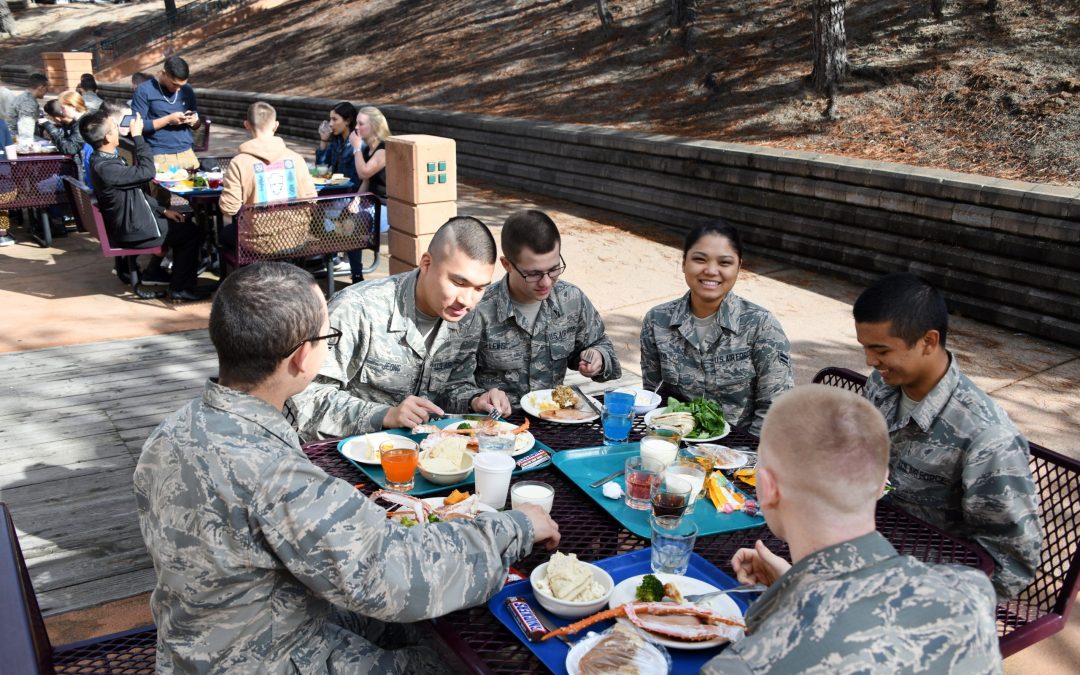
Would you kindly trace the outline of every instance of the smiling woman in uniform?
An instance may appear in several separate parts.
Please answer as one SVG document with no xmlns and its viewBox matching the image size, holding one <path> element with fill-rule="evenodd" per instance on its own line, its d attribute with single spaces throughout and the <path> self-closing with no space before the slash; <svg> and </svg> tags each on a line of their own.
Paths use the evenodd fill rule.
<svg viewBox="0 0 1080 675">
<path fill-rule="evenodd" d="M 644 387 L 652 389 L 662 382 L 661 395 L 674 397 L 684 402 L 701 396 L 719 403 L 731 427 L 746 427 L 757 436 L 766 412 L 774 397 L 793 386 L 789 343 L 780 324 L 769 311 L 732 293 L 742 265 L 743 249 L 738 231 L 728 222 L 720 220 L 696 227 L 687 234 L 684 244 L 682 270 L 689 290 L 683 297 L 652 308 L 644 318 L 641 333 L 641 365 Z"/>
</svg>

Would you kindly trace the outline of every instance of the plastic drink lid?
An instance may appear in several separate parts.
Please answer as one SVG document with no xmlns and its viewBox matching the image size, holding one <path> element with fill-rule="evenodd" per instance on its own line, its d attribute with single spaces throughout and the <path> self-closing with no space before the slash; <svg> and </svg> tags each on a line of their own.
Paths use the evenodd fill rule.
<svg viewBox="0 0 1080 675">
<path fill-rule="evenodd" d="M 477 454 L 474 459 L 474 468 L 479 470 L 494 471 L 504 470 L 508 468 L 513 468 L 516 464 L 515 460 L 509 455 L 501 453 L 486 452 Z"/>
</svg>

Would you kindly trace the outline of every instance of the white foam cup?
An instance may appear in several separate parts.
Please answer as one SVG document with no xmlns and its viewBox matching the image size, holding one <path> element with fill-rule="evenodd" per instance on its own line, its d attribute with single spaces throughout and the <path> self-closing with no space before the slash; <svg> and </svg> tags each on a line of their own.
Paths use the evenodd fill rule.
<svg viewBox="0 0 1080 675">
<path fill-rule="evenodd" d="M 480 501 L 496 509 L 502 509 L 505 505 L 512 473 L 516 465 L 515 459 L 506 454 L 493 452 L 477 453 L 474 459 L 474 471 L 475 485 Z"/>
</svg>

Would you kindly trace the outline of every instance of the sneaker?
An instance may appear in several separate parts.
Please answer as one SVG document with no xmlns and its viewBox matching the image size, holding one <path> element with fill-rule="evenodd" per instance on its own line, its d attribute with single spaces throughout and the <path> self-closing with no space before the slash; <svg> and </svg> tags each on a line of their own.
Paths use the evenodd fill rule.
<svg viewBox="0 0 1080 675">
<path fill-rule="evenodd" d="M 171 275 L 163 269 L 159 268 L 155 270 L 147 270 L 140 279 L 140 283 L 150 286 L 157 286 L 168 285 L 171 280 Z"/>
<path fill-rule="evenodd" d="M 4 235 L 0 235 L 0 247 L 8 246 L 12 246 L 16 243 L 15 239 L 11 236 L 7 234 L 2 234 Z"/>
<path fill-rule="evenodd" d="M 347 258 L 336 258 L 334 267 L 333 268 L 335 275 L 347 273 L 351 273 L 351 265 Z"/>
</svg>

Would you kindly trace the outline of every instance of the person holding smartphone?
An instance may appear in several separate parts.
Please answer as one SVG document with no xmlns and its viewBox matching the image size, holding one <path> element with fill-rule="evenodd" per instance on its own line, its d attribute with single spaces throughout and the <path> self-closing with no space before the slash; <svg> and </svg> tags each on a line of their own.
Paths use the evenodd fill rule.
<svg viewBox="0 0 1080 675">
<path fill-rule="evenodd" d="M 189 74 L 188 64 L 179 56 L 172 56 L 165 60 L 163 67 L 157 78 L 143 82 L 134 92 L 131 106 L 132 112 L 141 116 L 143 123 L 142 133 L 151 151 L 157 172 L 165 172 L 173 168 L 196 169 L 199 163 L 192 148 L 193 139 L 192 130 L 201 124 L 197 109 L 197 103 L 193 88 L 188 84 Z M 169 196 L 166 190 L 158 190 L 158 202 L 166 207 Z"/>
</svg>

